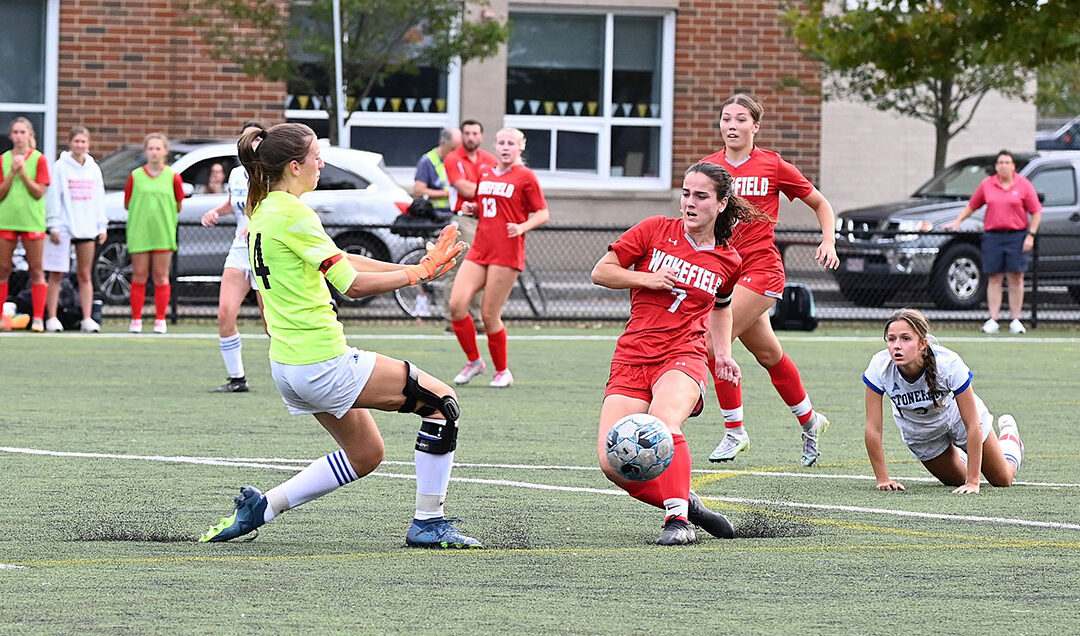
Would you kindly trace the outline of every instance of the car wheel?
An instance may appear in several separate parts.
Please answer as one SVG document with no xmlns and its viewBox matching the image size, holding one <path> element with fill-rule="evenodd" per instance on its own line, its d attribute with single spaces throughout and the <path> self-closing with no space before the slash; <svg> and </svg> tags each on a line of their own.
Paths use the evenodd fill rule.
<svg viewBox="0 0 1080 636">
<path fill-rule="evenodd" d="M 114 304 L 125 304 L 129 303 L 132 271 L 132 266 L 126 243 L 126 236 L 121 232 L 110 232 L 104 245 L 98 250 L 92 269 L 92 282 L 96 293 L 105 303 Z"/>
<path fill-rule="evenodd" d="M 390 261 L 389 250 L 385 244 L 377 238 L 369 234 L 361 233 L 341 234 L 334 239 L 339 248 L 348 253 L 359 255 L 382 261 Z M 360 307 L 365 306 L 371 302 L 374 297 L 366 297 L 358 299 L 353 299 L 341 294 L 330 285 L 332 293 L 340 307 Z"/>
<path fill-rule="evenodd" d="M 895 290 L 884 288 L 859 288 L 842 285 L 840 287 L 841 295 L 847 300 L 860 307 L 878 307 L 889 301 L 895 295 Z"/>
<path fill-rule="evenodd" d="M 967 243 L 954 243 L 946 248 L 939 257 L 931 276 L 930 287 L 932 297 L 937 307 L 945 309 L 974 309 L 983 301 L 985 295 L 986 279 L 981 270 L 981 253 L 978 247 Z"/>
</svg>

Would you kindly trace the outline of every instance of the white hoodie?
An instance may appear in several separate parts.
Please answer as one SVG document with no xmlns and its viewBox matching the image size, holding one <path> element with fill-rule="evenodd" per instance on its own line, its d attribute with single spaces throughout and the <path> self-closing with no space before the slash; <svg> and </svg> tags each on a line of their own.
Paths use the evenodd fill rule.
<svg viewBox="0 0 1080 636">
<path fill-rule="evenodd" d="M 91 239 L 106 231 L 108 222 L 105 207 L 103 178 L 99 167 L 89 154 L 85 155 L 83 164 L 79 164 L 68 151 L 63 151 L 53 167 L 53 186 L 48 189 L 47 225 L 50 230 L 57 229 L 75 239 Z"/>
</svg>

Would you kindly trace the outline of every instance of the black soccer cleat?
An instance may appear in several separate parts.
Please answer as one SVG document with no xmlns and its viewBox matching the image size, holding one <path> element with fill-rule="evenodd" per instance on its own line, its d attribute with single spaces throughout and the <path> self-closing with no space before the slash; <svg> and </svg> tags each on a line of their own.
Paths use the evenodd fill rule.
<svg viewBox="0 0 1080 636">
<path fill-rule="evenodd" d="M 696 541 L 696 536 L 692 527 L 685 521 L 677 517 L 671 517 L 665 523 L 664 529 L 656 540 L 656 544 L 667 546 L 687 545 Z"/>
<path fill-rule="evenodd" d="M 220 393 L 249 392 L 249 386 L 245 376 L 237 378 L 228 378 L 226 384 L 220 386 L 214 389 L 214 392 Z"/>
<path fill-rule="evenodd" d="M 688 503 L 688 518 L 690 522 L 717 538 L 726 539 L 733 539 L 735 535 L 733 526 L 725 516 L 707 507 L 694 492 L 690 492 Z"/>
</svg>

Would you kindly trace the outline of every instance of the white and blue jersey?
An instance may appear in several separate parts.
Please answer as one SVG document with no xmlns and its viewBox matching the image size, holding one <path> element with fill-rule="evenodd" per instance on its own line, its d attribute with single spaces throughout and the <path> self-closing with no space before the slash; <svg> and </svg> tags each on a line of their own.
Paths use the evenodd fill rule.
<svg viewBox="0 0 1080 636">
<path fill-rule="evenodd" d="M 236 167 L 231 171 L 228 181 L 228 190 L 236 223 L 236 230 L 234 238 L 233 247 L 243 247 L 246 251 L 247 243 L 247 233 L 248 219 L 245 213 L 246 201 L 248 193 L 248 178 L 245 168 L 241 165 Z"/>
<path fill-rule="evenodd" d="M 927 385 L 924 370 L 912 381 L 906 379 L 886 349 L 875 354 L 863 375 L 863 382 L 876 393 L 888 396 L 892 406 L 893 417 L 905 443 L 917 457 L 925 461 L 939 454 L 949 442 L 966 449 L 966 431 L 955 397 L 971 387 L 973 373 L 959 355 L 944 347 L 929 344 L 937 362 L 937 386 L 932 388 Z M 993 418 L 976 394 L 975 399 L 985 439 L 986 426 Z M 931 390 L 936 394 L 940 406 L 935 406 Z"/>
</svg>

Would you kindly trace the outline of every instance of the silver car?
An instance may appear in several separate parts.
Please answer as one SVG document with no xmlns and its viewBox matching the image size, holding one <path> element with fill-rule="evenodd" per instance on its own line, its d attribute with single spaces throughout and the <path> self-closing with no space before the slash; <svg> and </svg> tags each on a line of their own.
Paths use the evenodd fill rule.
<svg viewBox="0 0 1080 636">
<path fill-rule="evenodd" d="M 318 213 L 328 233 L 343 250 L 381 260 L 396 260 L 419 243 L 419 239 L 402 239 L 386 229 L 408 206 L 412 199 L 385 170 L 382 154 L 330 146 L 324 144 L 320 151 L 325 164 L 316 190 L 303 195 L 301 199 Z M 200 140 L 171 141 L 166 161 L 181 177 L 186 195 L 179 218 L 178 251 L 175 257 L 175 283 L 202 283 L 218 281 L 235 232 L 235 221 L 233 215 L 223 216 L 216 227 L 202 227 L 200 221 L 203 215 L 226 200 L 228 195 L 201 193 L 213 164 L 221 162 L 227 175 L 239 163 L 235 142 Z M 125 235 L 127 212 L 123 204 L 125 182 L 131 172 L 146 162 L 141 146 L 126 146 L 100 160 L 106 191 L 106 209 L 109 220 L 108 239 L 100 250 L 93 269 L 93 283 L 101 298 L 107 303 L 126 304 L 129 298 L 131 270 Z"/>
</svg>

